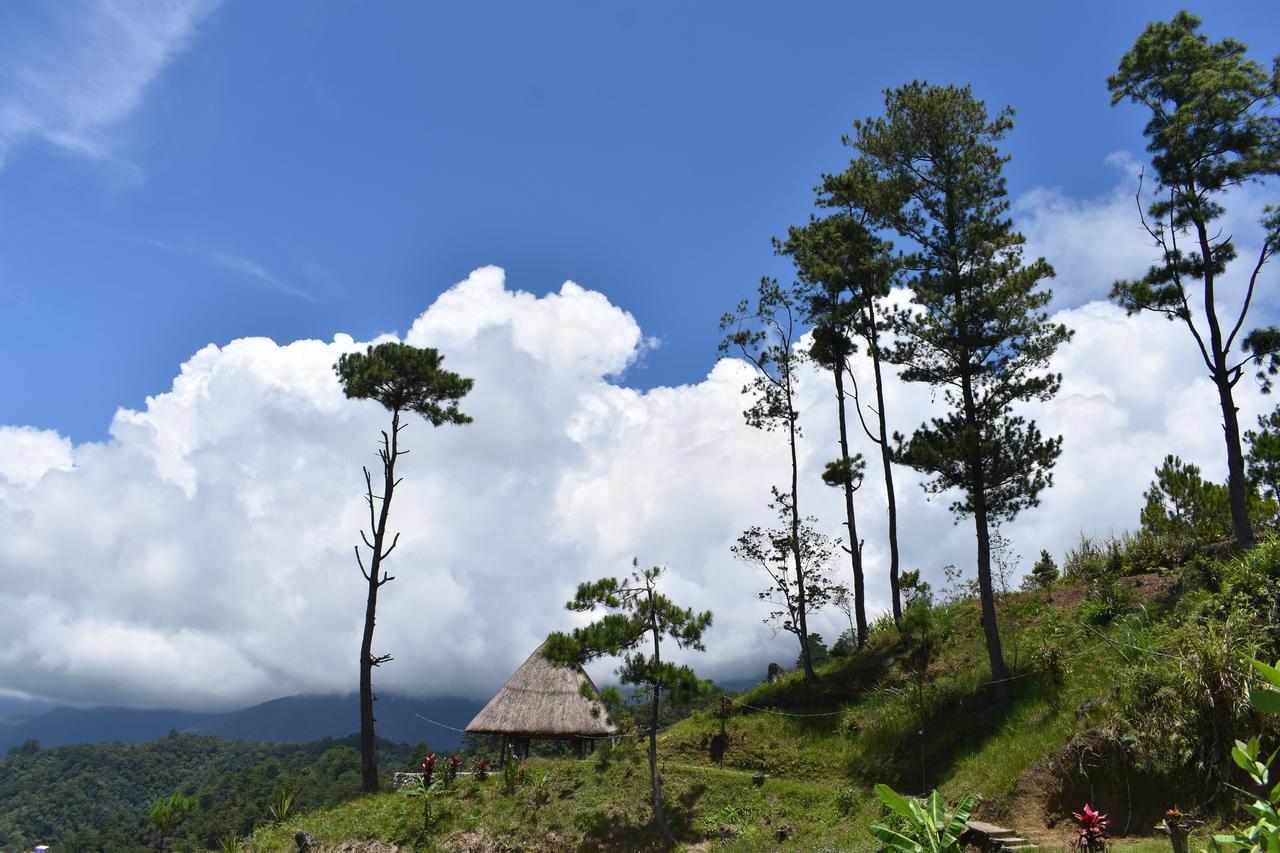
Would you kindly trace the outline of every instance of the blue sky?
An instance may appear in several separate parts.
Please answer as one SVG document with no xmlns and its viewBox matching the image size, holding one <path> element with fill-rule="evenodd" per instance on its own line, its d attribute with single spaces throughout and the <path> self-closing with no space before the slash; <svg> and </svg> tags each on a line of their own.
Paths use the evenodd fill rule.
<svg viewBox="0 0 1280 853">
<path fill-rule="evenodd" d="M 77 441 L 103 439 L 113 412 L 168 388 L 177 366 L 203 345 L 255 334 L 287 340 L 403 331 L 439 292 L 484 263 L 504 266 L 511 286 L 543 293 L 571 278 L 633 313 L 644 332 L 662 341 L 627 378 L 638 387 L 698 381 L 714 363 L 717 318 L 765 274 L 786 275 L 768 240 L 808 216 L 815 179 L 846 159 L 839 138 L 854 119 L 878 111 L 881 89 L 914 79 L 971 84 L 991 104 L 1017 107 L 1008 177 L 1012 194 L 1049 186 L 1081 200 L 1105 193 L 1118 179 L 1104 158 L 1117 149 L 1141 154 L 1141 116 L 1133 107 L 1110 108 L 1104 79 L 1147 21 L 1170 16 L 1180 4 L 546 3 L 378 4 L 260 3 L 233 0 L 180 13 L 192 31 L 158 46 L 150 31 L 135 35 L 159 54 L 149 68 L 121 70 L 119 31 L 85 30 L 94 5 L 5 4 L 0 12 L 0 153 L 0 358 L 9 366 L 0 422 L 55 429 Z M 1264 62 L 1280 51 L 1280 19 L 1269 2 L 1240 2 L 1199 9 L 1209 35 L 1242 37 Z M 34 130 L 14 120 L 15 102 L 48 121 Z M 137 27 L 125 11 L 115 25 Z"/>
<path fill-rule="evenodd" d="M 1152 258 L 1131 198 L 1144 147 L 1138 110 L 1110 105 L 1104 81 L 1148 21 L 1170 18 L 1179 6 L 1164 3 L 1020 4 L 373 4 L 232 0 L 73 0 L 0 4 L 0 358 L 8 369 L 0 407 L 0 643 L 0 696 L 213 709 L 299 692 L 349 692 L 361 626 L 361 578 L 350 553 L 365 511 L 359 470 L 386 418 L 376 403 L 344 400 L 331 364 L 384 331 L 444 351 L 451 367 L 475 379 L 467 428 L 412 428 L 404 489 L 396 491 L 397 583 L 379 603 L 379 643 L 397 656 L 378 684 L 396 692 L 489 695 L 548 633 L 568 625 L 562 604 L 581 580 L 641 562 L 669 566 L 672 599 L 712 609 L 717 617 L 699 673 L 736 679 L 795 656 L 789 640 L 762 626 L 756 574 L 728 550 L 747 525 L 769 523 L 768 488 L 787 474 L 777 437 L 742 423 L 744 363 L 716 359 L 717 319 L 768 274 L 787 274 L 769 239 L 808 217 L 818 176 L 847 162 L 840 135 L 882 106 L 881 90 L 915 79 L 970 84 L 993 106 L 1017 107 L 1007 172 L 1016 224 L 1056 268 L 1054 318 L 1076 331 L 1049 364 L 1064 380 L 1059 396 L 1017 410 L 1065 442 L 1052 490 L 1002 531 L 1026 563 L 1045 548 L 1060 559 L 1080 538 L 1133 527 L 1153 470 L 1169 452 L 1226 476 L 1217 399 L 1185 329 L 1100 302 L 1114 279 L 1140 273 Z M 943 588 L 942 566 L 973 567 L 974 531 L 921 489 L 921 474 L 896 470 L 903 562 Z M 827 534 L 840 533 L 844 503 L 817 480 L 836 448 L 834 399 L 826 378 L 807 371 L 801 379 L 803 505 Z M 881 483 L 870 481 L 856 496 L 871 614 L 888 607 L 886 520 Z M 1280 53 L 1280 21 L 1271 1 L 1205 8 L 1205 32 L 1246 39 L 1262 62 Z M 1256 213 L 1276 197 L 1274 184 L 1234 190 L 1221 223 L 1241 247 L 1222 289 L 1240 289 L 1245 261 L 1259 250 Z M 885 397 L 893 429 L 906 431 L 940 412 L 932 389 L 895 380 L 892 367 Z M 1249 328 L 1280 321 L 1274 260 L 1250 312 Z M 1245 426 L 1276 404 L 1245 381 L 1236 393 Z M 816 623 L 829 639 L 844 628 L 829 612 Z M 855 431 L 853 450 L 875 459 L 876 449 Z"/>
</svg>

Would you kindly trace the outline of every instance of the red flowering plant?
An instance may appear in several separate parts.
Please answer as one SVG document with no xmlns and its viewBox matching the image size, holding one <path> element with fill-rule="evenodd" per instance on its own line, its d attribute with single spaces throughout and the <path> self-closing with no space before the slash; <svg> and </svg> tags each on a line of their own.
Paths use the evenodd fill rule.
<svg viewBox="0 0 1280 853">
<path fill-rule="evenodd" d="M 459 756 L 455 755 L 450 758 L 447 770 L 446 782 L 451 782 L 456 779 L 462 760 Z"/>
<path fill-rule="evenodd" d="M 431 785 L 437 758 L 436 754 L 433 752 L 425 756 L 421 766 L 423 774 L 423 785 L 427 787 Z"/>
<path fill-rule="evenodd" d="M 483 758 L 477 758 L 475 765 L 476 778 L 481 781 L 487 779 L 489 762 Z"/>
<path fill-rule="evenodd" d="M 1107 849 L 1107 841 L 1109 837 L 1106 831 L 1109 821 L 1108 815 L 1094 810 L 1086 803 L 1082 813 L 1072 813 L 1077 825 L 1076 835 L 1070 842 L 1071 849 L 1080 853 L 1101 853 Z"/>
</svg>

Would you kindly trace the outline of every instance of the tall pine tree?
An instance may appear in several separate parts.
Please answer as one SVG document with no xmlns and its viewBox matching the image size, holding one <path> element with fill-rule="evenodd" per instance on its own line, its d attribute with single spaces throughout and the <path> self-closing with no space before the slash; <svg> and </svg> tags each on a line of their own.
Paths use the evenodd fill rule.
<svg viewBox="0 0 1280 853">
<path fill-rule="evenodd" d="M 388 519 L 394 493 L 401 480 L 395 466 L 406 451 L 400 444 L 400 434 L 406 426 L 401 415 L 416 413 L 435 426 L 471 423 L 471 418 L 460 411 L 457 403 L 471 391 L 473 381 L 441 368 L 443 357 L 436 351 L 393 341 L 368 347 L 366 353 L 344 353 L 334 367 L 347 398 L 377 401 L 391 414 L 390 430 L 383 430 L 377 454 L 381 464 L 381 475 L 377 490 L 369 467 L 363 467 L 369 531 L 361 531 L 362 543 L 369 553 L 367 563 L 358 545 L 354 551 L 366 585 L 366 606 L 359 664 L 360 734 L 363 790 L 376 793 L 379 784 L 375 750 L 375 723 L 372 669 L 391 660 L 391 655 L 375 655 L 372 650 L 379 589 L 395 578 L 383 571 L 383 563 L 397 547 L 399 535 L 389 536 Z"/>
<path fill-rule="evenodd" d="M 1257 328 L 1240 338 L 1264 266 L 1280 246 L 1280 211 L 1268 206 L 1262 214 L 1262 245 L 1246 270 L 1248 280 L 1238 308 L 1221 318 L 1218 313 L 1227 305 L 1221 279 L 1238 253 L 1232 235 L 1216 222 L 1225 214 L 1226 193 L 1242 184 L 1280 175 L 1280 125 L 1273 110 L 1280 98 L 1280 56 L 1272 73 L 1245 57 L 1245 44 L 1229 39 L 1213 43 L 1199 32 L 1200 19 L 1183 10 L 1170 21 L 1150 24 L 1108 80 L 1113 105 L 1125 99 L 1150 109 L 1151 117 L 1145 130 L 1153 160 L 1156 193 L 1141 219 L 1159 254 L 1143 278 L 1116 282 L 1110 297 L 1131 313 L 1146 309 L 1183 324 L 1195 342 L 1206 369 L 1217 390 L 1227 454 L 1229 505 L 1237 547 L 1246 548 L 1255 541 L 1249 518 L 1249 498 L 1234 389 L 1252 360 L 1265 387 L 1280 366 L 1280 327 Z M 1202 304 L 1196 306 L 1194 288 L 1198 286 Z"/>
<path fill-rule="evenodd" d="M 853 503 L 853 493 L 861 482 L 862 455 L 850 454 L 845 401 L 850 397 L 863 432 L 880 450 L 888 514 L 889 574 L 893 619 L 900 625 L 902 612 L 899 573 L 897 515 L 892 470 L 892 452 L 885 408 L 881 335 L 886 322 L 881 301 L 888 296 L 897 267 L 890 244 L 875 236 L 872 217 L 851 198 L 837 195 L 838 178 L 827 177 L 819 203 L 838 211 L 801 227 L 791 227 L 786 241 L 776 241 L 777 251 L 793 257 L 799 280 L 805 285 L 810 321 L 814 323 L 812 358 L 832 374 L 836 393 L 841 458 L 828 465 L 824 481 L 843 487 L 854 581 L 854 602 L 858 617 L 858 644 L 865 644 L 864 568 Z M 848 363 L 860 341 L 872 364 L 875 403 L 867 407 L 874 416 L 875 430 L 868 426 L 856 376 Z"/>
<path fill-rule="evenodd" d="M 886 93 L 884 116 L 855 123 L 855 134 L 849 141 L 858 155 L 842 178 L 844 189 L 875 208 L 878 218 L 910 244 L 902 259 L 913 295 L 913 305 L 894 314 L 898 338 L 888 359 L 900 365 L 903 380 L 939 387 L 948 412 L 917 428 L 909 440 L 898 437 L 898 452 L 905 463 L 932 476 L 924 485 L 932 494 L 959 490 L 951 511 L 974 519 L 982 619 L 997 699 L 1003 708 L 1009 705 L 1008 678 L 997 625 L 991 570 L 991 527 L 1038 502 L 1040 492 L 1052 483 L 1051 469 L 1061 451 L 1061 437 L 1045 438 L 1033 422 L 1013 413 L 1015 403 L 1052 398 L 1062 378 L 1046 370 L 1049 359 L 1071 333 L 1063 326 L 1048 322 L 1046 308 L 1052 293 L 1038 284 L 1054 273 L 1045 259 L 1023 262 L 1024 237 L 1013 229 L 1002 169 L 1007 160 L 997 146 L 1012 124 L 1010 108 L 991 115 L 968 87 L 934 86 L 917 81 Z"/>
</svg>

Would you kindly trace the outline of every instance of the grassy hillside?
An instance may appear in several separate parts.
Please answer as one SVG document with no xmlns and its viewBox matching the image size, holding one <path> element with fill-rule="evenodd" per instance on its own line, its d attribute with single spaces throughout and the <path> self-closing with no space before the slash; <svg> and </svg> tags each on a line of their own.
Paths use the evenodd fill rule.
<svg viewBox="0 0 1280 853">
<path fill-rule="evenodd" d="M 1265 727 L 1247 706 L 1247 675 L 1237 667 L 1241 653 L 1280 657 L 1274 608 L 1280 596 L 1280 545 L 1268 541 L 1242 559 L 1209 559 L 1181 552 L 1176 570 L 1160 566 L 1170 555 L 1145 541 L 1123 540 L 1101 547 L 1085 543 L 1068 564 L 1073 575 L 1052 590 L 1011 594 L 1000 602 L 1005 651 L 1015 676 L 1013 708 L 1003 715 L 994 706 L 976 601 L 961 600 L 936 608 L 937 650 L 923 682 L 891 623 L 878 625 L 866 649 L 822 666 L 818 683 L 805 686 L 798 673 L 740 696 L 723 727 L 709 708 L 667 729 L 660 737 L 660 759 L 676 834 L 685 843 L 715 849 L 874 849 L 865 827 L 882 813 L 870 787 L 880 781 L 914 794 L 937 786 L 951 801 L 971 790 L 984 796 L 976 815 L 1014 827 L 1047 847 L 1064 847 L 1071 812 L 1088 800 L 1113 816 L 1113 829 L 1128 845 L 1164 849 L 1168 842 L 1148 836 L 1163 810 L 1175 804 L 1218 823 L 1238 816 L 1225 785 L 1242 783 L 1229 758 L 1230 743 Z M 484 782 L 464 780 L 435 800 L 433 820 L 424 830 L 421 801 L 390 793 L 361 799 L 256 834 L 254 850 L 290 850 L 298 827 L 329 841 L 367 840 L 420 849 L 636 849 L 658 845 L 649 820 L 644 753 L 632 744 L 582 761 L 537 759 L 527 763 L 524 783 L 508 795 L 496 775 Z"/>
</svg>

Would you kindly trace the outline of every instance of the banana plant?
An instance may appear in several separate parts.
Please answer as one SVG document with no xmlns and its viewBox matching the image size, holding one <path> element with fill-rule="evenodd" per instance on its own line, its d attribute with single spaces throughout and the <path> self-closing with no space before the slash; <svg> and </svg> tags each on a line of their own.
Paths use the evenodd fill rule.
<svg viewBox="0 0 1280 853">
<path fill-rule="evenodd" d="M 1280 783 L 1272 787 L 1271 767 L 1280 749 L 1266 757 L 1260 746 L 1257 736 L 1246 742 L 1237 740 L 1232 753 L 1233 760 L 1253 781 L 1261 793 L 1251 794 L 1237 788 L 1242 794 L 1253 797 L 1253 802 L 1241 807 L 1256 819 L 1252 825 L 1238 829 L 1232 834 L 1215 835 L 1210 845 L 1210 850 L 1240 850 L 1252 853 L 1280 853 Z M 1258 712 L 1269 715 L 1280 714 L 1280 660 L 1274 667 L 1247 656 L 1245 660 L 1269 685 L 1250 689 L 1250 702 Z"/>
<path fill-rule="evenodd" d="M 902 853 L 957 853 L 962 849 L 958 839 L 964 833 L 969 816 L 980 798 L 975 794 L 966 794 L 960 801 L 953 812 L 948 815 L 941 795 L 935 789 L 926 798 L 902 797 L 886 784 L 877 784 L 873 791 L 891 811 L 905 820 L 908 826 L 901 830 L 879 823 L 870 825 L 869 832 L 884 843 L 888 849 Z"/>
</svg>

